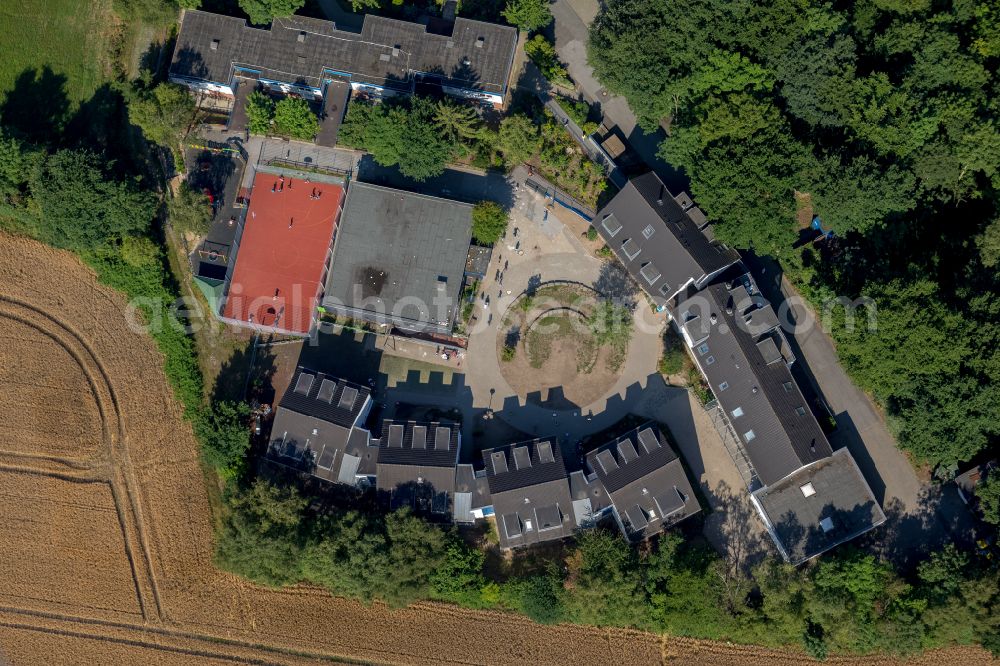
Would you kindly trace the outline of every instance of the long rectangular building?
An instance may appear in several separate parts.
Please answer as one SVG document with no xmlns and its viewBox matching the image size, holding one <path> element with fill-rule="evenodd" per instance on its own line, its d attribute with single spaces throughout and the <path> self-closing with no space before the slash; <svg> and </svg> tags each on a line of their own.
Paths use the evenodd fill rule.
<svg viewBox="0 0 1000 666">
<path fill-rule="evenodd" d="M 427 25 L 367 14 L 360 33 L 340 29 L 331 21 L 298 16 L 276 18 L 268 29 L 249 26 L 244 19 L 188 9 L 183 15 L 169 74 L 170 80 L 200 90 L 234 96 L 237 78 L 257 80 L 286 92 L 295 92 L 316 98 L 324 97 L 329 83 L 347 80 L 354 90 L 411 92 L 417 80 L 440 83 L 445 92 L 456 96 L 503 104 L 518 36 L 512 27 L 459 18 L 452 22 L 435 21 Z"/>
<path fill-rule="evenodd" d="M 848 449 L 833 450 L 789 370 L 794 359 L 773 308 L 762 297 L 748 274 L 726 282 L 713 284 L 678 304 L 675 318 L 695 360 L 712 389 L 725 420 L 752 467 L 751 499 L 780 553 L 795 565 L 818 555 L 885 522 L 886 517 Z"/>
</svg>

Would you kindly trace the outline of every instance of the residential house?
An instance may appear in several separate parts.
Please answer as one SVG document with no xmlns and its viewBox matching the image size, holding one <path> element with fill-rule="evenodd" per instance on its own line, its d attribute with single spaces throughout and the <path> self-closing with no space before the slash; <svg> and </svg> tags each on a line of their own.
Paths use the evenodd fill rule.
<svg viewBox="0 0 1000 666">
<path fill-rule="evenodd" d="M 339 83 L 346 81 L 355 92 L 376 96 L 395 93 L 411 93 L 418 81 L 440 84 L 444 93 L 500 105 L 504 102 L 518 34 L 516 28 L 460 18 L 450 22 L 435 20 L 423 24 L 366 14 L 360 34 L 342 29 L 330 21 L 300 16 L 276 17 L 270 27 L 252 27 L 244 19 L 188 9 L 183 14 L 174 54 L 169 69 L 169 80 L 198 90 L 226 96 L 235 96 L 242 80 L 244 89 L 262 84 L 274 90 L 317 100 L 325 98 L 332 83 L 340 97 Z"/>
<path fill-rule="evenodd" d="M 706 233 L 709 228 L 707 219 L 685 193 L 674 197 L 654 172 L 633 178 L 596 216 L 593 222 L 595 228 L 629 273 L 658 306 L 665 306 L 678 294 L 688 287 L 700 289 L 740 259 L 738 253 L 724 245 L 711 239 Z"/>
<path fill-rule="evenodd" d="M 266 456 L 272 461 L 330 482 L 355 485 L 359 479 L 374 474 L 378 447 L 371 445 L 370 433 L 364 426 L 372 404 L 370 390 L 366 387 L 349 383 L 345 380 L 308 370 L 300 366 L 295 370 L 291 383 L 276 409 Z"/>
<path fill-rule="evenodd" d="M 506 550 L 564 538 L 571 535 L 577 526 L 567 473 L 557 441 L 553 438 L 532 440 L 483 451 L 486 475 L 501 548 Z"/>
<path fill-rule="evenodd" d="M 774 311 L 759 292 L 749 274 L 709 286 L 684 300 L 676 308 L 676 321 L 693 356 L 715 396 L 725 422 L 735 439 L 739 455 L 749 461 L 751 498 L 778 549 L 788 561 L 798 564 L 885 522 L 885 515 L 848 450 L 834 451 L 789 370 L 795 359 Z"/>
<path fill-rule="evenodd" d="M 698 500 L 680 460 L 656 425 L 650 421 L 587 453 L 586 464 L 592 478 L 602 485 L 610 499 L 613 515 L 626 538 L 636 541 L 645 539 L 701 511 Z"/>
<path fill-rule="evenodd" d="M 424 515 L 450 517 L 453 510 L 456 480 L 456 470 L 461 444 L 460 425 L 442 422 L 419 423 L 412 421 L 396 421 L 385 419 L 382 424 L 376 472 L 376 487 L 381 498 L 392 509 L 408 507 Z"/>
</svg>

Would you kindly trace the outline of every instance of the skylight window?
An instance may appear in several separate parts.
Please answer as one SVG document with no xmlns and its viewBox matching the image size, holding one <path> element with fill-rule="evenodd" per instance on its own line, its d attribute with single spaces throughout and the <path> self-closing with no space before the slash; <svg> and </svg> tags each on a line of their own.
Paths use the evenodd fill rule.
<svg viewBox="0 0 1000 666">
<path fill-rule="evenodd" d="M 651 238 L 655 231 L 653 225 L 647 225 L 642 232 L 643 236 L 647 239 Z"/>
<path fill-rule="evenodd" d="M 729 388 L 729 386 L 728 382 L 724 381 L 718 385 L 719 392 L 724 391 Z"/>
<path fill-rule="evenodd" d="M 744 413 L 741 407 L 736 407 L 732 412 L 732 417 L 737 418 L 743 415 Z"/>
<path fill-rule="evenodd" d="M 745 433 L 744 434 L 745 441 L 749 443 L 751 441 L 755 438 L 755 434 L 753 430 L 750 430 Z"/>
<path fill-rule="evenodd" d="M 833 529 L 834 525 L 832 520 L 829 516 L 820 520 L 820 527 L 823 529 L 824 533 L 828 533 Z"/>
<path fill-rule="evenodd" d="M 810 497 L 816 494 L 816 490 L 811 482 L 809 482 L 799 487 L 804 497 Z"/>
</svg>

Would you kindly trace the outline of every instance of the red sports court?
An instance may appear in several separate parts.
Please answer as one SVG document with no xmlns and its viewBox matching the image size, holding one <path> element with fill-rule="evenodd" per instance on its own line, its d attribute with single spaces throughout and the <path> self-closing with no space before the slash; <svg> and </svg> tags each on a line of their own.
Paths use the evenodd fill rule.
<svg viewBox="0 0 1000 666">
<path fill-rule="evenodd" d="M 302 334 L 309 333 L 318 302 L 333 233 L 337 223 L 344 191 L 339 184 L 310 182 L 302 178 L 259 173 L 254 178 L 251 198 L 223 313 L 225 318 L 242 323 Z"/>
</svg>

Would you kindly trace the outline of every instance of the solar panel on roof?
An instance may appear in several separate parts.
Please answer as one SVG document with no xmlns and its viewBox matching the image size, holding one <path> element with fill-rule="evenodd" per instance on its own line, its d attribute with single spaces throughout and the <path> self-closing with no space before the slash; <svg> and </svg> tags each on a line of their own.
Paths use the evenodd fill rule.
<svg viewBox="0 0 1000 666">
<path fill-rule="evenodd" d="M 427 430 L 426 426 L 419 425 L 421 426 L 414 426 L 412 432 L 411 448 L 416 449 L 426 449 L 426 440 Z"/>
<path fill-rule="evenodd" d="M 618 465 L 612 454 L 609 450 L 606 449 L 599 452 L 596 457 L 606 475 L 618 469 Z"/>
<path fill-rule="evenodd" d="M 344 409 L 352 410 L 359 393 L 358 389 L 353 387 L 345 387 L 341 395 L 338 406 Z"/>
<path fill-rule="evenodd" d="M 331 402 L 336 386 L 336 382 L 326 378 L 323 378 L 319 391 L 315 399 L 329 403 Z"/>
<path fill-rule="evenodd" d="M 388 443 L 389 447 L 401 448 L 402 446 L 404 430 L 404 426 L 396 424 L 389 426 Z"/>
<path fill-rule="evenodd" d="M 660 446 L 655 433 L 651 428 L 645 428 L 638 433 L 638 438 L 641 445 L 647 453 L 651 453 Z"/>
<path fill-rule="evenodd" d="M 554 462 L 554 456 L 551 443 L 547 441 L 541 442 L 536 447 L 540 463 L 549 463 Z"/>
<path fill-rule="evenodd" d="M 450 428 L 440 426 L 436 428 L 435 435 L 435 450 L 441 451 L 442 450 L 447 450 L 450 448 L 451 430 Z"/>
<path fill-rule="evenodd" d="M 308 395 L 314 381 L 314 375 L 306 373 L 300 373 L 293 391 L 303 395 Z"/>
<path fill-rule="evenodd" d="M 518 446 L 513 449 L 513 456 L 516 469 L 521 470 L 529 468 L 531 465 L 529 452 L 527 446 Z"/>
</svg>

